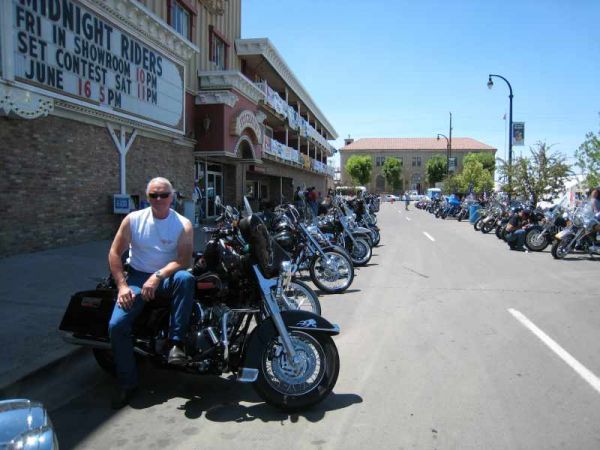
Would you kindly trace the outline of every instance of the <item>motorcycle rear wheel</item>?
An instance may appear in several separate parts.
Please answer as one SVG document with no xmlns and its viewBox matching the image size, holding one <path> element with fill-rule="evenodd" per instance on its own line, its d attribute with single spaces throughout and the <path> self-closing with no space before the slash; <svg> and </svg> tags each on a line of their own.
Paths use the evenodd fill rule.
<svg viewBox="0 0 600 450">
<path fill-rule="evenodd" d="M 295 350 L 299 360 L 295 366 L 289 361 L 278 336 L 273 336 L 266 345 L 260 358 L 258 378 L 253 385 L 257 392 L 267 403 L 286 411 L 294 411 L 307 408 L 323 400 L 332 390 L 336 383 L 339 373 L 339 355 L 334 342 L 330 336 L 319 333 L 311 334 L 295 330 L 289 333 Z"/>
<path fill-rule="evenodd" d="M 116 365 L 113 354 L 112 350 L 107 349 L 93 348 L 92 351 L 95 359 L 98 365 L 107 373 L 112 376 L 116 376 Z"/>
<path fill-rule="evenodd" d="M 354 268 L 351 260 L 344 254 L 337 252 L 329 251 L 325 252 L 326 257 L 334 258 L 333 264 L 337 267 L 337 274 L 328 273 L 329 269 L 326 263 L 320 255 L 313 259 L 309 268 L 310 276 L 314 284 L 321 290 L 328 293 L 339 293 L 344 291 L 352 284 L 354 276 Z"/>
</svg>

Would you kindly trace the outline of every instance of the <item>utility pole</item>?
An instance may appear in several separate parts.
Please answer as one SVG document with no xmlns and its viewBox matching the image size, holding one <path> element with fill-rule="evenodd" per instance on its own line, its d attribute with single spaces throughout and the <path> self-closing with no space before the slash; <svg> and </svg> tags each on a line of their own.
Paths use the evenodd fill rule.
<svg viewBox="0 0 600 450">
<path fill-rule="evenodd" d="M 450 111 L 449 115 L 450 119 L 449 126 L 449 134 L 448 153 L 448 159 L 447 157 L 448 163 L 448 174 L 449 172 L 449 165 L 451 156 L 452 144 L 452 114 Z"/>
</svg>

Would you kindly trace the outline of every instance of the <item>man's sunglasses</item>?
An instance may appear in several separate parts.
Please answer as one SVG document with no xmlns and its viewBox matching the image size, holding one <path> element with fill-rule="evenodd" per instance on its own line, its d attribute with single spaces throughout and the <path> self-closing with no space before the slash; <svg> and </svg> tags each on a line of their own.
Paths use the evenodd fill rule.
<svg viewBox="0 0 600 450">
<path fill-rule="evenodd" d="M 171 194 L 172 193 L 149 193 L 148 196 L 153 199 L 155 199 L 159 198 L 164 199 L 168 198 Z"/>
</svg>

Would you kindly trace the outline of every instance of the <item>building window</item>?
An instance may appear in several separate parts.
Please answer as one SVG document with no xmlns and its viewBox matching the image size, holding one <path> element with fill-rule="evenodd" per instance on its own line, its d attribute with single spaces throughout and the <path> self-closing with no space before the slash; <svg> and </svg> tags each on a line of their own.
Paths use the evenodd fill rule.
<svg viewBox="0 0 600 450">
<path fill-rule="evenodd" d="M 421 167 L 421 158 L 420 156 L 416 156 L 412 158 L 412 167 Z"/>
<path fill-rule="evenodd" d="M 376 167 L 380 167 L 384 165 L 385 161 L 385 157 L 383 156 L 376 156 Z"/>
<path fill-rule="evenodd" d="M 401 156 L 396 156 L 396 158 L 400 163 L 403 167 L 403 157 Z"/>
<path fill-rule="evenodd" d="M 210 56 L 209 54 L 210 60 L 213 64 L 213 68 L 217 70 L 227 70 L 227 64 L 226 62 L 227 58 L 227 53 L 229 45 L 221 35 L 211 26 L 209 28 L 210 36 L 209 34 Z"/>
<path fill-rule="evenodd" d="M 191 15 L 189 11 L 185 8 L 176 0 L 172 0 L 170 10 L 170 17 L 171 25 L 175 30 L 186 38 L 190 40 L 191 19 Z"/>
</svg>

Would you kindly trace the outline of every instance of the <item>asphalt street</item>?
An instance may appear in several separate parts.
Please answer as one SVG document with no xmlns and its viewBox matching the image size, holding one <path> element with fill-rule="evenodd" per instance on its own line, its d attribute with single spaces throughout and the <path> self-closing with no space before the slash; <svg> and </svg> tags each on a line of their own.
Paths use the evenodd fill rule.
<svg viewBox="0 0 600 450">
<path fill-rule="evenodd" d="M 438 219 L 413 207 L 405 212 L 403 203 L 385 203 L 378 216 L 383 238 L 368 267 L 358 269 L 354 283 L 344 295 L 321 295 L 324 316 L 341 327 L 342 332 L 335 340 L 340 353 L 341 371 L 334 393 L 325 402 L 306 412 L 289 416 L 263 403 L 250 386 L 215 377 L 197 377 L 143 367 L 143 387 L 131 406 L 117 412 L 110 410 L 109 401 L 115 382 L 96 367 L 88 354 L 57 381 L 38 386 L 40 399 L 50 396 L 51 417 L 57 429 L 61 448 L 109 449 L 116 448 L 224 449 L 233 447 L 271 449 L 366 449 L 600 449 L 600 298 L 597 293 L 600 262 L 581 257 L 555 262 L 548 251 L 537 253 L 512 252 L 492 234 L 475 232 L 469 223 Z"/>
</svg>

